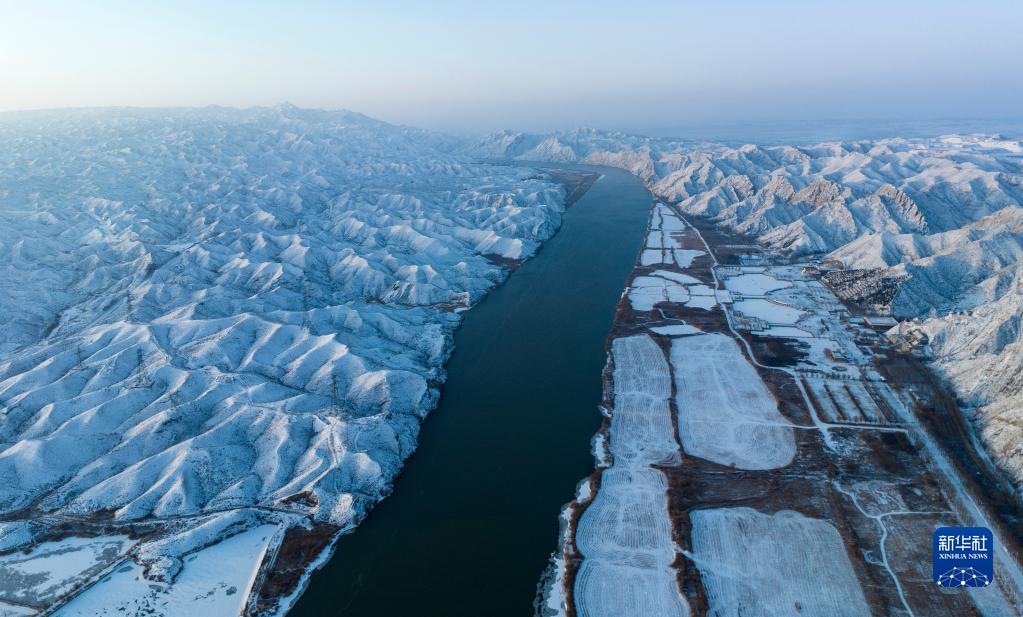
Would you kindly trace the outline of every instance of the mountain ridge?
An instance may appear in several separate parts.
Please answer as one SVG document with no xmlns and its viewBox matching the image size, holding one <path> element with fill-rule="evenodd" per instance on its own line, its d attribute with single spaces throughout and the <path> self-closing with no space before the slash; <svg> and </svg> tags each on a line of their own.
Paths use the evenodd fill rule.
<svg viewBox="0 0 1023 617">
<path fill-rule="evenodd" d="M 1023 490 L 1023 448 L 1006 448 L 1004 444 L 1023 443 L 1023 401 L 1013 389 L 1022 366 L 1017 323 L 1023 311 L 1023 249 L 1021 218 L 1023 199 L 1023 141 L 984 134 L 874 139 L 793 146 L 726 145 L 712 142 L 638 136 L 609 131 L 584 130 L 547 134 L 505 132 L 483 138 L 469 151 L 522 160 L 546 160 L 552 150 L 560 160 L 622 168 L 640 177 L 656 196 L 730 230 L 753 236 L 770 248 L 795 257 L 815 257 L 843 267 L 847 273 L 826 277 L 846 300 L 862 300 L 872 309 L 893 312 L 904 324 L 891 334 L 917 341 L 932 366 L 951 383 L 967 405 L 984 440 L 1017 485 Z M 956 350 L 958 329 L 975 332 L 973 356 L 965 360 Z"/>
</svg>

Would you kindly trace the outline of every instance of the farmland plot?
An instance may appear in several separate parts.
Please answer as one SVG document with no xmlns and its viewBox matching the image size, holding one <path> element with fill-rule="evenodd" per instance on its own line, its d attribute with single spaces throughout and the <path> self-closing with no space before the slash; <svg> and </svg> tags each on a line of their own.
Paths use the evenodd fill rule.
<svg viewBox="0 0 1023 617">
<path fill-rule="evenodd" d="M 142 567 L 130 561 L 75 598 L 55 613 L 59 617 L 94 617 L 126 615 L 161 615 L 165 617 L 196 617 L 200 615 L 238 615 L 243 609 L 251 587 L 275 529 L 273 525 L 265 525 L 245 531 L 187 557 L 182 570 L 171 584 L 151 581 L 144 577 Z"/>
<path fill-rule="evenodd" d="M 837 617 L 866 615 L 870 612 L 838 531 L 828 522 L 807 517 L 794 511 L 783 511 L 770 515 L 746 507 L 699 510 L 691 512 L 693 553 L 708 599 L 708 614 L 726 617 L 754 614 L 763 617 L 786 617 L 796 614 Z"/>
<path fill-rule="evenodd" d="M 640 264 L 646 266 L 664 264 L 674 264 L 681 268 L 688 268 L 696 257 L 706 254 L 703 250 L 684 249 L 673 235 L 684 231 L 686 227 L 684 223 L 668 209 L 662 205 L 658 205 L 654 210 L 650 229 L 647 236 L 646 247 L 640 257 Z"/>
<path fill-rule="evenodd" d="M 671 361 L 675 376 L 679 430 L 683 448 L 688 454 L 742 469 L 771 469 L 787 465 L 796 453 L 792 425 L 778 412 L 777 403 L 754 368 L 742 354 L 734 341 L 726 335 L 713 333 L 675 339 L 672 344 Z"/>
<path fill-rule="evenodd" d="M 42 543 L 27 552 L 15 552 L 0 557 L 0 598 L 21 604 L 44 607 L 53 600 L 96 575 L 119 559 L 132 544 L 127 536 L 104 536 L 96 538 L 71 537 L 56 541 Z M 0 616 L 4 609 L 0 606 Z"/>
<path fill-rule="evenodd" d="M 593 501 L 583 512 L 576 528 L 575 544 L 584 557 L 575 581 L 574 596 L 578 614 L 585 616 L 684 616 L 689 614 L 688 606 L 678 590 L 675 571 L 670 567 L 676 554 L 668 512 L 667 481 L 663 473 L 649 465 L 679 463 L 679 449 L 673 433 L 669 404 L 671 388 L 669 368 L 661 350 L 648 335 L 614 339 L 612 344 L 614 399 L 608 446 L 613 456 L 613 465 L 601 473 L 599 489 Z"/>
<path fill-rule="evenodd" d="M 725 280 L 725 285 L 728 290 L 736 292 L 746 296 L 762 296 L 766 295 L 772 291 L 793 286 L 790 281 L 779 280 L 769 275 L 761 273 L 745 273 L 737 276 L 729 277 Z"/>
<path fill-rule="evenodd" d="M 688 301 L 690 296 L 685 286 L 676 281 L 656 276 L 639 276 L 634 279 L 631 287 L 628 292 L 629 300 L 633 308 L 638 311 L 648 311 L 653 309 L 656 304 L 663 302 L 672 302 L 679 303 Z"/>
<path fill-rule="evenodd" d="M 611 419 L 609 448 L 613 456 L 616 467 L 643 467 L 653 464 L 673 464 L 679 461 L 678 446 L 674 438 L 669 409 L 670 377 L 668 366 L 660 349 L 646 334 L 613 340 L 612 348 L 615 364 L 614 376 L 615 402 Z"/>
<path fill-rule="evenodd" d="M 661 472 L 651 468 L 627 469 L 616 466 L 603 472 L 601 486 L 594 501 L 582 514 L 576 532 L 576 543 L 584 558 L 575 582 L 575 601 L 580 616 L 682 616 L 690 614 L 688 608 L 678 589 L 675 572 L 669 567 L 676 557 L 668 513 L 666 478 Z"/>
</svg>

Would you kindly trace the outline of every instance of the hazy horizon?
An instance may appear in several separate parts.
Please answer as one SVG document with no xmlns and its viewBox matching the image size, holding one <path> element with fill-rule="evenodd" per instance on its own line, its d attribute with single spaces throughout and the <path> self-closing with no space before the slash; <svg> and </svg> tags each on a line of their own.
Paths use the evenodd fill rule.
<svg viewBox="0 0 1023 617">
<path fill-rule="evenodd" d="M 287 101 L 302 107 L 354 110 L 388 122 L 456 133 L 476 133 L 510 128 L 537 131 L 591 126 L 647 133 L 670 133 L 716 126 L 827 125 L 868 121 L 929 123 L 951 118 L 1001 131 L 1019 128 L 1018 99 L 1023 93 L 1023 39 L 1014 32 L 1023 17 L 1023 3 L 981 0 L 964 8 L 960 3 L 911 1 L 892 6 L 877 1 L 837 6 L 798 0 L 767 4 L 748 1 L 632 4 L 567 2 L 552 6 L 531 0 L 504 7 L 452 0 L 428 6 L 405 1 L 377 3 L 372 8 L 307 0 L 287 5 L 228 3 L 159 3 L 130 9 L 111 1 L 81 6 L 65 1 L 22 7 L 4 1 L 0 32 L 1 110 L 120 106 L 267 106 Z"/>
<path fill-rule="evenodd" d="M 746 121 L 680 124 L 662 127 L 600 126 L 572 126 L 558 127 L 550 131 L 571 131 L 578 129 L 600 129 L 642 136 L 716 142 L 737 146 L 748 143 L 764 145 L 806 145 L 827 142 L 896 138 L 931 137 L 948 134 L 997 134 L 1009 138 L 1023 138 L 1023 115 L 1016 117 L 980 119 L 976 118 L 941 118 L 929 120 L 903 119 L 847 119 L 837 118 L 812 121 Z M 0 110 L 0 116 L 60 112 L 119 110 L 146 110 L 150 111 L 171 110 L 200 110 L 204 108 L 220 108 L 241 111 L 259 109 L 266 109 L 293 104 L 286 101 L 275 105 L 262 105 L 247 107 L 224 106 L 213 104 L 202 106 L 124 106 L 62 107 L 16 110 Z M 457 137 L 470 138 L 481 137 L 506 130 L 545 133 L 549 131 L 508 126 L 500 129 L 484 130 L 426 129 Z M 355 112 L 388 123 L 415 128 L 427 128 L 373 116 L 358 110 L 343 108 L 318 108 L 295 106 L 301 109 L 332 112 Z"/>
</svg>

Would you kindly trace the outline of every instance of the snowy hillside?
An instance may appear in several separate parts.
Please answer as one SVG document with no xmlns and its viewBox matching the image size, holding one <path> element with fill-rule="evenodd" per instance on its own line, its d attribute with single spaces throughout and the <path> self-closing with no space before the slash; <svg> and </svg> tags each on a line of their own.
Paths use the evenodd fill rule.
<svg viewBox="0 0 1023 617">
<path fill-rule="evenodd" d="M 415 448 L 419 423 L 435 404 L 460 310 L 469 307 L 507 276 L 507 264 L 530 257 L 560 224 L 565 189 L 529 169 L 473 163 L 442 136 L 385 124 L 354 113 L 308 111 L 286 106 L 271 109 L 129 110 L 0 114 L 0 311 L 7 323 L 0 333 L 0 554 L 49 531 L 46 514 L 108 520 L 114 525 L 218 513 L 199 540 L 165 540 L 136 550 L 151 572 L 175 574 L 180 555 L 216 538 L 260 525 L 261 516 L 230 514 L 253 506 L 278 516 L 301 516 L 343 527 L 353 525 L 386 494 L 403 461 Z"/>
<path fill-rule="evenodd" d="M 904 335 L 916 328 L 933 363 L 954 385 L 967 404 L 976 407 L 976 418 L 982 437 L 996 457 L 1023 484 L 1023 400 L 1020 396 L 1023 353 L 1020 323 L 1023 316 L 1023 142 L 985 135 L 863 141 L 802 146 L 727 146 L 719 144 L 641 137 L 592 129 L 545 135 L 506 132 L 488 137 L 473 148 L 482 157 L 590 163 L 620 167 L 640 176 L 654 193 L 692 214 L 709 217 L 726 228 L 754 236 L 774 249 L 797 256 L 815 254 L 845 267 L 826 278 L 843 298 L 877 310 L 891 311 L 904 322 Z"/>
</svg>

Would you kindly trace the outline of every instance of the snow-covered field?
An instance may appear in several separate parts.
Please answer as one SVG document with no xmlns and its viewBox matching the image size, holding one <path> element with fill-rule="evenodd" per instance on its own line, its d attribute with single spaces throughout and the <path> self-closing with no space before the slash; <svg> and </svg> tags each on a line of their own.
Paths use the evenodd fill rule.
<svg viewBox="0 0 1023 617">
<path fill-rule="evenodd" d="M 731 337 L 716 332 L 679 338 L 672 341 L 670 360 L 675 378 L 679 431 L 685 453 L 723 464 L 751 470 L 777 468 L 788 464 L 795 454 L 795 442 L 792 428 L 778 410 L 777 403 L 756 370 L 742 354 L 737 344 Z"/>
<path fill-rule="evenodd" d="M 42 543 L 27 552 L 9 553 L 0 557 L 0 599 L 34 607 L 44 607 L 120 560 L 133 543 L 127 536 L 102 536 L 93 538 L 71 537 L 56 541 Z"/>
<path fill-rule="evenodd" d="M 826 521 L 810 518 L 793 511 L 765 514 L 746 507 L 695 510 L 691 513 L 693 554 L 708 600 L 708 614 L 724 617 L 737 617 L 754 614 L 765 617 L 788 617 L 794 615 L 846 616 L 853 617 L 871 614 L 838 531 Z"/>
<path fill-rule="evenodd" d="M 674 280 L 658 276 L 638 276 L 633 279 L 632 284 L 628 291 L 628 297 L 633 308 L 638 311 L 651 311 L 656 304 L 663 302 L 686 303 L 689 299 L 689 294 L 685 286 Z"/>
<path fill-rule="evenodd" d="M 761 273 L 745 273 L 738 276 L 730 277 L 725 281 L 725 285 L 728 290 L 748 296 L 762 296 L 766 295 L 772 291 L 792 286 L 790 281 L 779 280 L 769 275 Z"/>
<path fill-rule="evenodd" d="M 33 608 L 16 604 L 12 604 L 0 601 L 0 617 L 27 617 L 36 615 L 37 611 Z"/>
<path fill-rule="evenodd" d="M 706 253 L 700 250 L 682 249 L 674 234 L 685 229 L 684 223 L 665 206 L 659 204 L 654 207 L 645 246 L 640 257 L 640 263 L 645 266 L 666 264 L 686 268 L 690 266 L 693 259 Z"/>
<path fill-rule="evenodd" d="M 631 306 L 638 311 L 650 311 L 660 302 L 684 304 L 689 307 L 709 310 L 716 306 L 718 296 L 729 294 L 723 290 L 717 291 L 689 275 L 672 271 L 658 269 L 645 276 L 635 276 L 627 292 Z"/>
<path fill-rule="evenodd" d="M 94 617 L 132 615 L 159 615 L 167 617 L 232 616 L 241 614 L 262 559 L 276 528 L 268 525 L 253 528 L 228 538 L 211 547 L 190 555 L 172 585 L 154 582 L 145 578 L 139 565 L 129 561 L 54 613 L 58 617 Z"/>
<path fill-rule="evenodd" d="M 651 327 L 650 330 L 658 334 L 672 336 L 676 336 L 700 333 L 700 329 L 688 324 L 672 324 L 674 325 L 658 326 Z"/>
<path fill-rule="evenodd" d="M 786 338 L 808 338 L 813 337 L 813 334 L 801 328 L 786 326 L 772 326 L 765 329 L 754 333 L 763 336 L 770 336 Z"/>
<path fill-rule="evenodd" d="M 599 491 L 583 512 L 576 528 L 575 544 L 584 557 L 575 581 L 574 596 L 577 613 L 582 616 L 683 616 L 689 614 L 689 608 L 679 591 L 675 572 L 670 566 L 675 559 L 675 549 L 668 512 L 667 482 L 663 473 L 650 465 L 678 463 L 679 455 L 670 416 L 671 375 L 662 351 L 649 336 L 642 334 L 613 340 L 612 345 L 614 400 L 608 443 L 613 465 L 601 473 Z"/>
<path fill-rule="evenodd" d="M 675 546 L 672 540 L 668 512 L 666 479 L 660 471 L 649 468 L 620 468 L 616 465 L 602 473 L 600 488 L 594 500 L 581 515 L 576 532 L 576 544 L 584 557 L 576 576 L 574 595 L 577 612 L 580 616 L 635 617 L 689 615 L 689 609 L 678 588 L 675 570 L 670 567 L 675 558 Z"/>
<path fill-rule="evenodd" d="M 468 308 L 507 276 L 507 262 L 530 257 L 560 224 L 565 190 L 532 169 L 474 163 L 448 137 L 380 122 L 349 112 L 321 112 L 284 106 L 258 109 L 94 110 L 0 114 L 0 308 L 7 325 L 0 333 L 0 515 L 38 519 L 40 524 L 0 538 L 1 551 L 30 543 L 36 534 L 61 531 L 65 523 L 46 514 L 90 516 L 103 510 L 118 524 L 242 511 L 229 530 L 299 517 L 347 528 L 386 495 L 403 461 L 415 448 L 419 424 L 436 403 L 460 310 Z M 147 565 L 175 563 L 194 531 L 186 524 L 173 528 L 181 540 L 149 544 L 132 555 Z"/>
<path fill-rule="evenodd" d="M 613 378 L 615 398 L 609 433 L 609 447 L 615 467 L 639 468 L 657 464 L 675 464 L 679 462 L 678 444 L 675 440 L 669 405 L 671 390 L 671 376 L 663 352 L 648 335 L 638 335 L 630 337 L 614 339 L 611 352 L 615 363 Z"/>
<path fill-rule="evenodd" d="M 786 305 L 760 298 L 752 298 L 738 301 L 733 304 L 735 310 L 747 316 L 761 319 L 770 324 L 794 325 L 798 322 L 803 313 Z"/>
</svg>

